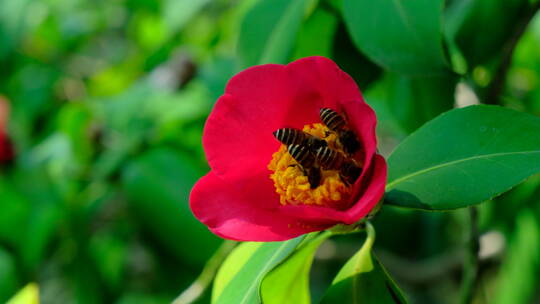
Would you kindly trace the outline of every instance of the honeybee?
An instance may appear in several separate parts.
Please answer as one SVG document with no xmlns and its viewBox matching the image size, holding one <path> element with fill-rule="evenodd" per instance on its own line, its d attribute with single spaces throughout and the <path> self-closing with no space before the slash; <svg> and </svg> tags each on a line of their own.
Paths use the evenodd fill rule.
<svg viewBox="0 0 540 304">
<path fill-rule="evenodd" d="M 279 141 L 288 146 L 293 145 L 301 145 L 307 147 L 313 153 L 320 147 L 327 145 L 326 141 L 322 139 L 302 131 L 297 129 L 291 128 L 282 128 L 273 132 L 273 134 Z"/>
<path fill-rule="evenodd" d="M 330 170 L 338 170 L 341 178 L 345 183 L 349 184 L 353 184 L 360 175 L 363 170 L 352 161 L 344 157 L 340 152 L 333 150 L 328 147 L 320 147 L 316 152 L 315 156 L 316 160 L 320 165 L 323 169 Z"/>
<path fill-rule="evenodd" d="M 354 154 L 354 153 L 360 149 L 360 144 L 356 136 L 352 130 L 348 126 L 345 119 L 339 114 L 335 111 L 329 108 L 320 108 L 320 117 L 323 123 L 332 131 L 336 132 L 338 136 L 338 139 L 341 144 L 343 148 L 343 151 L 350 155 Z"/>
<path fill-rule="evenodd" d="M 313 189 L 319 186 L 321 177 L 321 172 L 314 155 L 310 152 L 308 148 L 304 146 L 296 144 L 288 145 L 288 152 L 296 161 L 301 167 L 304 173 L 308 178 L 308 182 L 310 183 L 310 187 Z"/>
</svg>

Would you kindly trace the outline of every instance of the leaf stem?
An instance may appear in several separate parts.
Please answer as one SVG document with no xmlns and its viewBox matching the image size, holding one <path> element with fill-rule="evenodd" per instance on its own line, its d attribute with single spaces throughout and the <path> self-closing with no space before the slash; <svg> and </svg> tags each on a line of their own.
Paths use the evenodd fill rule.
<svg viewBox="0 0 540 304">
<path fill-rule="evenodd" d="M 210 259 L 209 259 L 201 273 L 196 280 L 175 299 L 172 303 L 175 304 L 187 304 L 195 302 L 204 292 L 210 285 L 213 280 L 218 269 L 229 254 L 236 246 L 237 242 L 225 240 L 222 244 Z"/>
<path fill-rule="evenodd" d="M 472 303 L 475 287 L 477 286 L 477 282 L 479 269 L 479 249 L 480 245 L 479 240 L 478 217 L 478 208 L 474 206 L 469 208 L 470 216 L 470 233 L 468 243 L 468 248 L 466 258 L 467 259 L 464 265 L 463 276 L 463 280 L 461 288 L 461 303 L 466 304 Z"/>
<path fill-rule="evenodd" d="M 367 239 L 368 240 L 373 244 L 375 241 L 376 236 L 376 232 L 373 226 L 370 221 L 366 221 L 365 226 L 366 227 Z"/>
</svg>

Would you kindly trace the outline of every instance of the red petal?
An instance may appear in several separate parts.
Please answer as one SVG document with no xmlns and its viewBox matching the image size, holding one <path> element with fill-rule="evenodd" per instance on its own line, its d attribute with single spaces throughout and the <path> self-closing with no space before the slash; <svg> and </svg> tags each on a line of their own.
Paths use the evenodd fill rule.
<svg viewBox="0 0 540 304">
<path fill-rule="evenodd" d="M 360 92 L 352 78 L 338 68 L 331 60 L 321 57 L 311 57 L 296 61 L 286 66 L 272 64 L 253 67 L 241 72 L 229 81 L 224 95 L 220 97 L 206 123 L 203 138 L 203 144 L 212 171 L 197 183 L 191 194 L 191 207 L 196 217 L 215 233 L 223 237 L 236 240 L 263 241 L 286 240 L 308 232 L 325 229 L 339 222 L 350 224 L 362 218 L 373 208 L 383 195 L 386 178 L 386 163 L 380 155 L 371 160 L 376 149 L 375 127 L 376 121 L 375 114 L 362 98 Z M 306 124 L 320 122 L 319 110 L 325 106 L 347 115 L 350 125 L 362 141 L 365 170 L 354 186 L 355 196 L 360 199 L 345 212 L 325 207 L 301 206 L 281 206 L 269 176 L 270 172 L 267 167 L 272 155 L 280 145 L 271 133 L 279 128 L 286 127 L 302 128 Z"/>
<path fill-rule="evenodd" d="M 328 228 L 330 225 L 309 225 L 291 217 L 281 214 L 278 208 L 264 208 L 260 206 L 272 205 L 277 198 L 273 188 L 266 189 L 258 187 L 255 181 L 261 178 L 254 177 L 248 180 L 231 183 L 226 182 L 211 172 L 198 181 L 191 193 L 190 200 L 190 205 L 194 215 L 214 233 L 224 238 L 241 241 L 280 241 L 290 239 L 303 234 Z"/>
<path fill-rule="evenodd" d="M 366 190 L 362 193 L 357 202 L 352 205 L 348 210 L 341 211 L 326 207 L 300 206 L 295 206 L 289 205 L 281 207 L 283 213 L 289 216 L 296 217 L 314 223 L 319 223 L 338 222 L 348 224 L 352 224 L 363 218 L 375 207 L 382 197 L 384 193 L 387 173 L 387 168 L 385 159 L 381 156 L 376 154 L 373 159 L 373 170 Z"/>
<path fill-rule="evenodd" d="M 374 134 L 369 135 L 374 129 L 375 119 L 368 106 L 364 103 L 359 90 L 352 78 L 342 71 L 330 60 L 323 57 L 308 57 L 294 62 L 286 66 L 271 64 L 252 67 L 236 75 L 229 81 L 225 93 L 217 102 L 206 123 L 203 138 L 203 145 L 210 165 L 216 174 L 224 178 L 232 178 L 237 179 L 250 174 L 271 174 L 266 167 L 279 144 L 272 134 L 277 128 L 288 127 L 300 128 L 309 123 L 320 122 L 319 113 L 320 108 L 325 107 L 340 109 L 342 103 L 346 111 L 351 111 L 351 115 L 368 115 L 364 117 L 351 119 L 356 129 L 370 124 L 374 124 L 367 127 L 368 131 L 362 131 L 362 139 L 369 141 L 368 147 L 372 146 Z"/>
</svg>

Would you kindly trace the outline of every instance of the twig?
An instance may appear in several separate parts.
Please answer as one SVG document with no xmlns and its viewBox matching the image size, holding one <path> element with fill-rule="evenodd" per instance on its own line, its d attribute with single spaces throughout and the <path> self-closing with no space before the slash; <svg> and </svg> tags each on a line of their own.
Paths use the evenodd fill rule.
<svg viewBox="0 0 540 304">
<path fill-rule="evenodd" d="M 461 290 L 461 303 L 466 304 L 471 303 L 474 295 L 474 291 L 477 284 L 477 280 L 479 269 L 479 251 L 480 245 L 479 241 L 478 220 L 478 208 L 473 206 L 469 208 L 470 214 L 470 234 L 468 244 L 467 260 L 464 266 L 464 272 Z"/>
<path fill-rule="evenodd" d="M 530 9 L 525 12 L 523 16 L 518 22 L 515 28 L 515 31 L 503 51 L 502 59 L 500 64 L 491 83 L 487 89 L 484 103 L 488 104 L 498 104 L 499 97 L 503 90 L 507 75 L 507 73 L 511 65 L 513 55 L 516 47 L 521 37 L 527 28 L 528 25 L 540 8 L 540 1 L 537 1 Z"/>
<path fill-rule="evenodd" d="M 232 241 L 224 241 L 223 243 L 214 254 L 208 261 L 205 266 L 198 278 L 185 290 L 173 301 L 173 304 L 187 304 L 192 303 L 197 300 L 210 285 L 211 281 L 212 282 L 217 271 L 225 259 L 229 254 L 233 250 L 237 243 Z"/>
</svg>

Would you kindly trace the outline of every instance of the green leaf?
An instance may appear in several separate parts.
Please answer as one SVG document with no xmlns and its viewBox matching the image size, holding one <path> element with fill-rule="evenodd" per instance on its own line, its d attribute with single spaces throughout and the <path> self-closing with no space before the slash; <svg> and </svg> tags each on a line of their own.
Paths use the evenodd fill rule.
<svg viewBox="0 0 540 304">
<path fill-rule="evenodd" d="M 342 268 L 334 279 L 331 285 L 324 296 L 321 303 L 372 303 L 381 304 L 389 303 L 394 304 L 407 303 L 401 292 L 376 258 L 372 256 L 371 252 L 375 238 L 375 233 L 372 226 L 368 224 L 367 228 L 368 236 L 362 247 Z"/>
<path fill-rule="evenodd" d="M 452 110 L 427 123 L 400 144 L 387 160 L 389 168 L 386 201 L 391 204 L 405 207 L 432 210 L 454 209 L 474 205 L 504 192 L 540 170 L 540 118 L 505 108 L 494 106 L 471 106 L 466 108 Z"/>
<path fill-rule="evenodd" d="M 470 67 L 486 62 L 495 55 L 500 53 L 501 49 L 509 38 L 518 23 L 519 16 L 528 6 L 528 0 L 509 0 L 503 1 L 481 0 L 458 0 L 453 2 L 445 14 L 445 35 L 451 42 L 456 44 L 465 57 Z M 493 22 L 497 22 L 497 30 L 493 30 Z"/>
<path fill-rule="evenodd" d="M 388 73 L 384 78 L 366 92 L 366 98 L 369 103 L 379 103 L 386 107 L 387 112 L 391 113 L 395 121 L 405 133 L 410 133 L 418 128 L 426 122 L 434 118 L 440 114 L 453 108 L 457 77 L 450 76 L 432 77 L 407 77 Z"/>
<path fill-rule="evenodd" d="M 436 74 L 443 73 L 447 68 L 447 64 L 442 42 L 443 42 L 441 21 L 443 4 L 443 0 L 381 0 L 377 1 L 367 0 L 345 0 L 343 8 L 344 17 L 350 33 L 357 47 L 376 63 L 392 71 L 408 74 Z"/>
<path fill-rule="evenodd" d="M 369 85 L 380 77 L 382 70 L 381 68 L 370 60 L 356 48 L 347 31 L 345 24 L 341 21 L 338 26 L 332 48 L 332 54 L 331 58 L 338 64 L 338 66 L 352 77 L 358 85 L 361 90 L 365 90 Z"/>
<path fill-rule="evenodd" d="M 294 52 L 293 59 L 297 59 L 310 56 L 316 56 L 314 55 L 329 57 L 331 53 L 334 39 L 338 23 L 338 20 L 336 16 L 322 9 L 318 9 L 310 16 L 302 26 L 299 32 L 296 46 Z"/>
<path fill-rule="evenodd" d="M 261 286 L 261 294 L 263 303 L 268 304 L 295 303 L 299 304 L 304 303 L 311 303 L 309 284 L 309 275 L 313 259 L 316 251 L 322 242 L 332 235 L 330 232 L 323 232 L 314 239 L 306 243 L 296 251 L 286 260 L 267 275 L 264 279 Z"/>
<path fill-rule="evenodd" d="M 305 235 L 291 240 L 283 242 L 259 243 L 244 243 L 234 250 L 224 263 L 223 267 L 219 271 L 217 276 L 212 298 L 212 303 L 224 304 L 233 303 L 244 304 L 261 303 L 260 294 L 260 286 L 263 279 L 269 271 L 270 271 L 291 254 L 304 239 Z"/>
<path fill-rule="evenodd" d="M 311 0 L 298 0 L 294 1 L 286 0 L 275 0 L 273 1 L 260 1 L 247 13 L 241 26 L 238 47 L 238 53 L 243 67 L 267 63 L 286 63 L 291 55 L 301 23 L 306 11 L 311 4 Z"/>
<path fill-rule="evenodd" d="M 386 271 L 375 257 L 373 257 L 372 265 L 372 269 L 368 271 L 358 273 L 353 276 L 340 281 L 332 285 L 323 298 L 321 302 L 323 304 L 341 303 L 345 304 L 349 303 L 353 304 L 404 304 L 408 302 L 401 293 L 399 289 L 392 280 Z"/>
<path fill-rule="evenodd" d="M 212 303 L 215 303 L 225 288 L 234 277 L 242 268 L 249 259 L 263 243 L 251 242 L 244 242 L 239 245 L 231 252 L 227 258 L 223 263 L 218 271 L 214 280 L 212 292 Z"/>
<path fill-rule="evenodd" d="M 192 157 L 177 151 L 161 148 L 156 148 L 136 159 L 124 169 L 122 176 L 123 186 L 131 207 L 143 223 L 149 228 L 150 232 L 178 258 L 201 265 L 211 256 L 221 241 L 208 231 L 205 226 L 194 218 L 189 207 L 188 200 L 190 191 L 195 182 L 203 173 L 201 169 L 195 166 Z"/>
<path fill-rule="evenodd" d="M 540 224 L 535 213 L 529 209 L 525 209 L 515 218 L 516 230 L 514 235 L 510 242 L 506 257 L 503 261 L 498 279 L 497 287 L 494 289 L 495 293 L 492 299 L 494 304 L 501 304 L 508 303 L 519 304 L 532 303 L 539 280 L 538 275 L 538 270 L 540 270 Z"/>
</svg>

